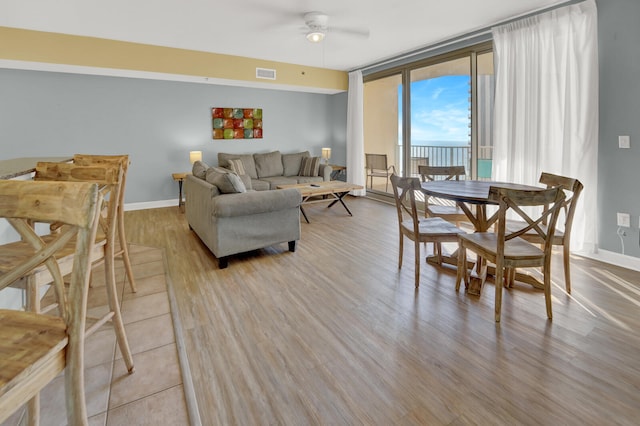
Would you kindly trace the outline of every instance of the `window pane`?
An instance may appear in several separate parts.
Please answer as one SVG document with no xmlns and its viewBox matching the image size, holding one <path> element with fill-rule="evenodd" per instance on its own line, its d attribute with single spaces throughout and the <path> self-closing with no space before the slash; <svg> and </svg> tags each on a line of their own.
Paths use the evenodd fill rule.
<svg viewBox="0 0 640 426">
<path fill-rule="evenodd" d="M 418 165 L 423 164 L 439 166 L 464 165 L 469 175 L 471 134 L 470 56 L 461 58 L 447 61 L 411 71 L 410 97 L 411 101 L 411 132 L 409 168 L 407 175 L 418 176 Z"/>
<path fill-rule="evenodd" d="M 402 141 L 401 119 L 402 91 L 402 78 L 400 73 L 392 76 L 365 83 L 364 88 L 364 146 L 365 154 L 380 154 L 386 156 L 387 168 L 393 165 L 396 169 L 401 161 L 400 148 Z M 367 176 L 367 190 L 393 193 L 387 177 L 375 177 Z"/>
</svg>

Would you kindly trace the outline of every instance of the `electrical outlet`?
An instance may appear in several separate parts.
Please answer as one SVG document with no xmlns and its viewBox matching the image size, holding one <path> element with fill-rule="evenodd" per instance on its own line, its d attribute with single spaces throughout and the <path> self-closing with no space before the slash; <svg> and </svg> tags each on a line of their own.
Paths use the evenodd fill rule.
<svg viewBox="0 0 640 426">
<path fill-rule="evenodd" d="M 630 148 L 630 136 L 619 136 L 618 139 L 619 144 L 619 148 L 623 148 L 627 149 Z"/>
<path fill-rule="evenodd" d="M 618 212 L 617 215 L 617 226 L 622 227 L 630 227 L 630 214 L 626 213 L 622 213 Z"/>
</svg>

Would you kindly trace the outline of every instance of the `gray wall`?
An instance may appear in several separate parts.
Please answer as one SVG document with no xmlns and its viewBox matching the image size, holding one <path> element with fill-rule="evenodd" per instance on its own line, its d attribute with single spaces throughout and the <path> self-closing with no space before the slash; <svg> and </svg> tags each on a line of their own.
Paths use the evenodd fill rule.
<svg viewBox="0 0 640 426">
<path fill-rule="evenodd" d="M 201 150 L 206 163 L 217 164 L 217 152 L 265 152 L 276 150 L 284 152 L 311 151 L 311 155 L 320 155 L 322 146 L 345 147 L 346 111 L 346 96 L 316 94 L 191 83 L 45 72 L 0 69 L 0 112 L 1 158 L 50 155 L 55 156 L 77 153 L 129 154 L 132 162 L 128 178 L 126 203 L 177 199 L 177 185 L 171 178 L 171 172 L 190 171 L 189 150 Z M 212 140 L 210 107 L 262 107 L 264 118 L 264 138 L 255 140 Z M 339 159 L 343 155 L 335 151 L 334 158 Z"/>
<path fill-rule="evenodd" d="M 185 83 L 8 70 L 0 70 L 0 127 L 2 158 L 39 155 L 58 155 L 77 152 L 98 153 L 130 153 L 133 161 L 126 199 L 127 203 L 176 199 L 176 187 L 170 177 L 171 172 L 189 170 L 188 150 L 202 150 L 206 161 L 215 162 L 217 151 L 253 152 L 279 149 L 284 152 L 308 149 L 318 156 L 323 145 L 333 147 L 331 163 L 346 164 L 346 92 L 333 96 Z M 632 226 L 623 238 L 626 255 L 640 257 L 638 221 L 640 214 L 640 25 L 640 0 L 597 0 L 599 19 L 600 107 L 598 210 L 599 244 L 602 249 L 622 253 L 622 245 L 616 231 L 616 212 L 630 212 Z M 265 136 L 263 140 L 213 141 L 210 137 L 209 108 L 213 106 L 263 107 L 265 116 Z M 631 149 L 617 149 L 617 135 L 631 135 Z"/>
<path fill-rule="evenodd" d="M 599 183 L 598 189 L 599 241 L 600 248 L 618 253 L 622 253 L 622 245 L 617 233 L 616 212 L 631 213 L 631 229 L 625 229 L 626 235 L 623 239 L 626 255 L 640 257 L 639 229 L 640 201 L 640 24 L 640 0 L 597 0 L 599 29 L 600 96 L 599 109 L 600 116 L 598 165 Z M 618 149 L 618 135 L 629 135 L 631 139 L 631 149 Z"/>
</svg>

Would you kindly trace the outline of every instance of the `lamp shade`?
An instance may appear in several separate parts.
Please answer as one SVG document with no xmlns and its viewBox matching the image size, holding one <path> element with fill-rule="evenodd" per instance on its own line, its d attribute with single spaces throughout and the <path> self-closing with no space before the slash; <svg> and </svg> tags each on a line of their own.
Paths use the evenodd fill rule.
<svg viewBox="0 0 640 426">
<path fill-rule="evenodd" d="M 330 159 L 331 155 L 331 148 L 322 148 L 322 158 L 326 160 Z"/>
<path fill-rule="evenodd" d="M 197 161 L 201 161 L 202 159 L 202 151 L 190 151 L 189 155 L 190 163 L 192 164 L 196 162 Z"/>
</svg>

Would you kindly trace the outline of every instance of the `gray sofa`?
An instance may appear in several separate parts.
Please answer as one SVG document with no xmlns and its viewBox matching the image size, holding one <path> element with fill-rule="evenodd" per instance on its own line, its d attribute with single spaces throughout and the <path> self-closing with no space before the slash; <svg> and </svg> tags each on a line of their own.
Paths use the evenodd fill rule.
<svg viewBox="0 0 640 426">
<path fill-rule="evenodd" d="M 218 163 L 220 167 L 233 170 L 230 166 L 230 160 L 241 160 L 245 173 L 250 180 L 251 188 L 258 191 L 276 189 L 276 185 L 303 183 L 309 183 L 330 180 L 332 170 L 331 166 L 323 164 L 318 160 L 318 170 L 310 173 L 302 173 L 301 168 L 303 158 L 311 158 L 309 151 L 283 154 L 279 151 L 267 152 L 269 153 L 241 154 L 218 153 Z"/>
<path fill-rule="evenodd" d="M 189 226 L 217 258 L 220 268 L 227 268 L 229 256 L 281 243 L 288 242 L 289 251 L 295 251 L 297 242 L 300 238 L 300 229 L 299 208 L 301 201 L 300 192 L 296 189 L 265 191 L 257 191 L 246 188 L 252 184 L 245 175 L 244 180 L 224 168 L 210 167 L 201 162 L 195 162 L 192 175 L 188 175 L 185 181 L 185 213 Z"/>
</svg>

